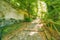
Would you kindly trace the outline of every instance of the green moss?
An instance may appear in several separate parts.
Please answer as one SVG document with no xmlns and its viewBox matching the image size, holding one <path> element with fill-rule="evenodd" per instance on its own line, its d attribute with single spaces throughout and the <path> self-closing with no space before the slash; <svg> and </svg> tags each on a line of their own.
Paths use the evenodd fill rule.
<svg viewBox="0 0 60 40">
<path fill-rule="evenodd" d="M 10 25 L 9 26 L 5 26 L 5 28 L 3 28 L 3 33 L 2 34 L 3 36 L 8 34 L 15 30 L 19 29 L 20 27 L 21 29 L 21 23 L 17 24 L 18 23 Z"/>
</svg>

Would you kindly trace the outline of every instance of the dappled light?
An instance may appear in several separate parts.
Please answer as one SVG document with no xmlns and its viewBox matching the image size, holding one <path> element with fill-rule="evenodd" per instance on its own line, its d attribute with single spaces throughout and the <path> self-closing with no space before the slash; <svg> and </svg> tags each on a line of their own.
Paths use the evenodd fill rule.
<svg viewBox="0 0 60 40">
<path fill-rule="evenodd" d="M 60 0 L 0 0 L 0 40 L 60 40 Z"/>
</svg>

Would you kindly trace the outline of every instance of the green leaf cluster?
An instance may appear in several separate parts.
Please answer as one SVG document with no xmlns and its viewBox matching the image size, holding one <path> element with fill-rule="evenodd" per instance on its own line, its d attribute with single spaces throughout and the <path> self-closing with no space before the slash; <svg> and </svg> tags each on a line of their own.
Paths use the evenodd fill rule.
<svg viewBox="0 0 60 40">
<path fill-rule="evenodd" d="M 28 12 L 28 13 L 32 15 L 36 15 L 37 13 L 37 0 L 8 0 L 10 1 L 6 0 L 5 1 L 12 5 L 13 8 L 18 9 L 24 10 Z M 36 10 L 35 11 L 35 9 L 36 9 Z"/>
<path fill-rule="evenodd" d="M 48 14 L 47 12 L 48 15 L 48 18 L 54 20 L 52 21 L 56 21 L 60 20 L 60 0 L 42 0 L 46 2 L 48 10 Z"/>
</svg>

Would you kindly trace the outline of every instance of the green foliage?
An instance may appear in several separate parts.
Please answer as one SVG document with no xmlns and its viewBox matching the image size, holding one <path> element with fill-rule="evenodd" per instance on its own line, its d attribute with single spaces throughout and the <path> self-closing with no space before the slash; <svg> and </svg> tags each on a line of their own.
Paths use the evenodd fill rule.
<svg viewBox="0 0 60 40">
<path fill-rule="evenodd" d="M 48 18 L 53 20 L 54 21 L 58 21 L 60 18 L 60 0 L 48 0 L 50 1 L 46 0 L 42 0 L 46 2 L 48 10 Z"/>
<path fill-rule="evenodd" d="M 11 4 L 13 8 L 18 9 L 24 10 L 28 12 L 28 15 L 31 15 L 35 17 L 37 16 L 37 0 L 10 0 L 9 3 L 10 4 Z M 31 19 L 30 16 L 29 18 Z M 7 0 L 7 2 L 8 2 L 8 1 Z"/>
<path fill-rule="evenodd" d="M 54 34 L 54 35 L 51 36 L 54 37 L 56 40 L 60 40 L 60 35 L 59 35 L 60 34 L 60 29 L 59 28 L 60 28 L 60 0 L 41 0 L 44 1 L 47 4 L 47 8 L 48 10 L 47 10 L 48 12 L 46 13 L 45 18 L 44 20 L 46 24 L 46 26 L 51 30 L 52 34 Z M 55 33 L 57 34 L 55 35 Z M 50 31 L 48 30 L 48 31 Z M 53 30 L 55 30 L 53 31 Z M 54 31 L 56 31 L 54 32 Z"/>
<path fill-rule="evenodd" d="M 2 35 L 2 36 L 6 36 L 6 35 L 11 33 L 11 32 L 20 28 L 22 28 L 22 23 L 16 24 L 18 23 L 11 25 L 6 26 L 8 25 L 5 26 L 2 32 L 3 32 Z"/>
<path fill-rule="evenodd" d="M 23 21 L 27 22 L 31 22 L 33 19 L 27 16 L 25 16 L 25 20 Z"/>
<path fill-rule="evenodd" d="M 29 11 L 27 12 L 33 15 L 35 11 L 34 7 L 35 8 L 37 8 L 37 0 L 8 0 L 10 1 L 4 0 L 7 2 L 12 5 L 13 8 L 20 9 L 27 11 Z M 36 11 L 36 13 L 37 13 L 37 12 Z"/>
</svg>

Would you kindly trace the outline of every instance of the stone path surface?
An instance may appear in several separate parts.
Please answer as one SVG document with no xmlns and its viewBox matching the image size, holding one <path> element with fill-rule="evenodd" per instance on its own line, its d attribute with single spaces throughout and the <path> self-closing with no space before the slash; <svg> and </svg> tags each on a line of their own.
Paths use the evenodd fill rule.
<svg viewBox="0 0 60 40">
<path fill-rule="evenodd" d="M 27 31 L 23 31 L 19 33 L 17 34 L 19 35 L 16 35 L 9 40 L 42 40 L 42 39 L 38 33 L 35 34 L 31 36 L 28 34 L 31 32 Z"/>
<path fill-rule="evenodd" d="M 17 32 L 19 33 L 15 32 L 16 33 L 18 34 L 16 34 L 12 37 L 6 40 L 46 40 L 45 35 L 43 32 L 38 32 L 38 28 L 40 27 L 36 26 L 38 23 L 34 22 L 36 23 L 31 23 L 28 25 L 28 22 L 26 26 L 28 26 L 22 30 L 23 31 Z"/>
<path fill-rule="evenodd" d="M 24 30 L 20 32 L 11 38 L 9 39 L 12 40 L 43 40 L 43 39 L 38 32 L 31 31 L 27 30 Z M 32 29 L 30 28 L 34 27 L 34 25 L 30 25 L 33 27 L 27 27 L 27 29 Z"/>
</svg>

